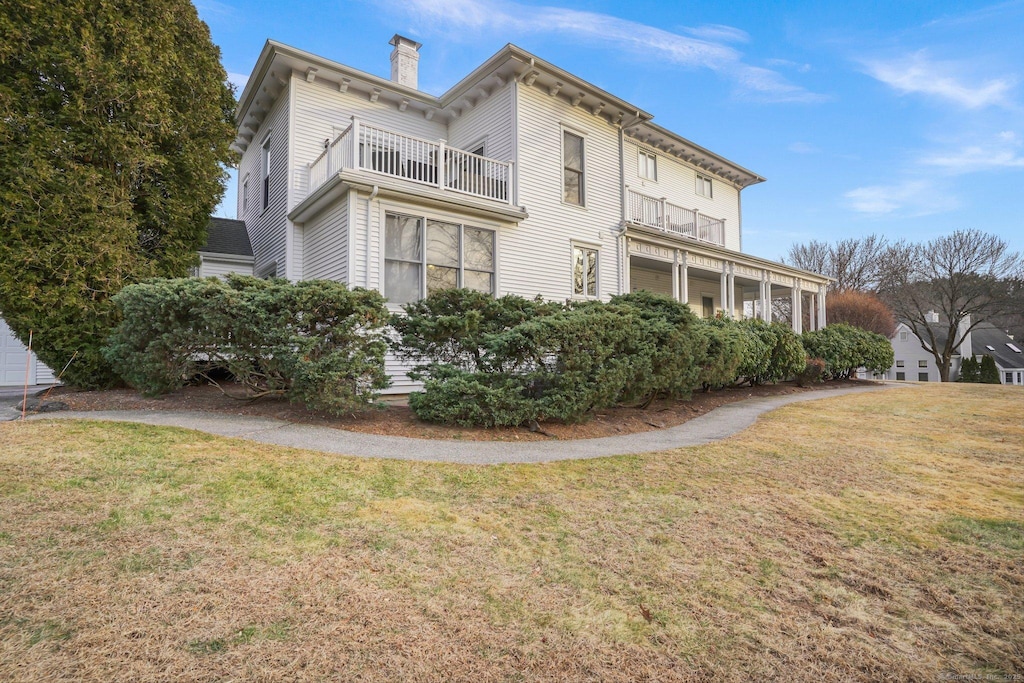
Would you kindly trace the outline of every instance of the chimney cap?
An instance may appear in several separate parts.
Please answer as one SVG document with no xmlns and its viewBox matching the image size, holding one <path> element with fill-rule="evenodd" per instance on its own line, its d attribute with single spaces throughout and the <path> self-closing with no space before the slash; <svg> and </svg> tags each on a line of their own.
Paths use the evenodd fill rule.
<svg viewBox="0 0 1024 683">
<path fill-rule="evenodd" d="M 389 42 L 390 45 L 397 47 L 403 45 L 411 47 L 417 51 L 422 47 L 421 43 L 396 33 Z"/>
</svg>

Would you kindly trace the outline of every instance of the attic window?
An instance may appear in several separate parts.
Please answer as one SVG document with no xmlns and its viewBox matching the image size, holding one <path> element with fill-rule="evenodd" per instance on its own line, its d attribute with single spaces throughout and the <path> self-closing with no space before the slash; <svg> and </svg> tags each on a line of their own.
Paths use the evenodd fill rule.
<svg viewBox="0 0 1024 683">
<path fill-rule="evenodd" d="M 1013 351 L 1017 353 L 1022 353 L 1020 348 L 1011 343 L 1007 342 L 1006 345 L 1008 347 Z"/>
</svg>

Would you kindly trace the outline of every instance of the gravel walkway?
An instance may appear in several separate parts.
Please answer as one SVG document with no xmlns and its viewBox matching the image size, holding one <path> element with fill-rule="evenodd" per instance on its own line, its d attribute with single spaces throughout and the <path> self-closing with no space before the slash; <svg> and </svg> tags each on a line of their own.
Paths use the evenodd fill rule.
<svg viewBox="0 0 1024 683">
<path fill-rule="evenodd" d="M 819 391 L 745 400 L 725 405 L 675 427 L 620 436 L 578 440 L 514 442 L 438 440 L 376 435 L 287 422 L 273 419 L 202 412 L 176 411 L 90 411 L 51 413 L 35 415 L 29 419 L 93 419 L 181 427 L 221 436 L 241 438 L 257 442 L 360 457 L 474 464 L 530 463 L 592 458 L 658 451 L 710 443 L 733 435 L 752 425 L 761 414 L 788 404 L 889 388 L 900 385 L 880 384 L 863 388 L 824 389 Z"/>
</svg>

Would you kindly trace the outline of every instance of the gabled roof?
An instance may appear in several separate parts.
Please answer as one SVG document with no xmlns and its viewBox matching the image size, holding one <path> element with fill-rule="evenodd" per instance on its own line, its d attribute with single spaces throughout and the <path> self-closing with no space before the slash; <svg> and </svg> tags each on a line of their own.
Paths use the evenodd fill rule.
<svg viewBox="0 0 1024 683">
<path fill-rule="evenodd" d="M 999 367 L 1005 369 L 1013 369 L 1024 368 L 1024 347 L 1019 343 L 1013 340 L 1005 331 L 992 325 L 983 323 L 974 329 L 972 333 L 972 352 L 976 355 L 991 355 Z M 1023 351 L 1015 353 L 1008 343 Z"/>
<path fill-rule="evenodd" d="M 528 87 L 538 88 L 616 126 L 621 126 L 630 136 L 708 171 L 741 188 L 764 181 L 762 177 L 679 135 L 652 123 L 653 115 L 577 76 L 513 44 L 506 45 L 439 97 L 423 92 L 273 40 L 268 40 L 240 97 L 236 113 L 239 129 L 235 144 L 241 150 L 249 144 L 260 124 L 294 73 L 310 81 L 328 83 L 342 91 L 359 91 L 413 114 L 449 121 L 474 107 L 512 79 Z"/>
<path fill-rule="evenodd" d="M 207 226 L 208 233 L 206 242 L 198 251 L 202 253 L 235 255 L 252 257 L 253 253 L 246 229 L 244 221 L 240 220 L 212 217 Z"/>
</svg>

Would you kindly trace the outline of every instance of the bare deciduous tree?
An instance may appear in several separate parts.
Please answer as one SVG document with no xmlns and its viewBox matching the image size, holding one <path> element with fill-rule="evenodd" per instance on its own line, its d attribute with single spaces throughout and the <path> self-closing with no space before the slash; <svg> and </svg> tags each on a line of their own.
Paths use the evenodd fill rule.
<svg viewBox="0 0 1024 683">
<path fill-rule="evenodd" d="M 832 291 L 853 290 L 868 291 L 876 288 L 880 277 L 879 265 L 883 255 L 889 246 L 887 239 L 876 235 L 870 235 L 863 238 L 853 238 L 839 241 L 833 245 L 824 242 L 812 241 L 805 245 L 795 245 L 791 247 L 789 253 L 783 260 L 787 264 L 813 272 L 823 274 L 834 279 L 830 286 Z"/>
<path fill-rule="evenodd" d="M 1024 270 L 1024 260 L 1020 253 L 1011 251 L 1006 242 L 997 236 L 974 230 L 961 230 L 920 245 L 903 241 L 888 246 L 880 260 L 878 292 L 899 318 L 907 324 L 921 341 L 922 348 L 935 357 L 942 381 L 948 381 L 951 359 L 968 332 L 979 325 L 1013 313 L 1019 305 L 1019 293 Z M 940 321 L 938 325 L 929 321 L 929 312 L 937 312 Z"/>
</svg>

